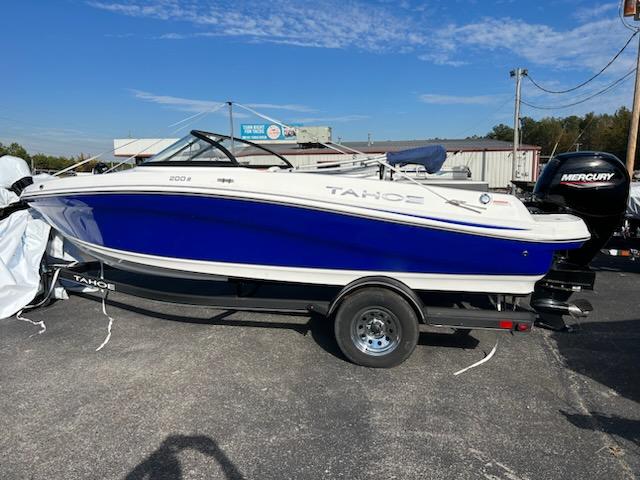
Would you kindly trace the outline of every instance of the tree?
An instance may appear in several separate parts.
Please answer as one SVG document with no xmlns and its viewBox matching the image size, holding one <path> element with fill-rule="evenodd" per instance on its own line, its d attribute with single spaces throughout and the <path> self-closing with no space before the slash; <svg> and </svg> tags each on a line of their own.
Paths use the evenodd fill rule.
<svg viewBox="0 0 640 480">
<path fill-rule="evenodd" d="M 26 149 L 17 143 L 14 142 L 7 146 L 0 143 L 0 156 L 5 155 L 10 155 L 14 156 L 19 157 L 29 162 L 31 158 Z"/>
<path fill-rule="evenodd" d="M 530 117 L 525 117 L 521 119 L 522 129 L 521 139 L 523 143 L 540 146 L 542 156 L 571 151 L 578 149 L 583 150 L 603 151 L 614 154 L 624 162 L 626 158 L 626 152 L 631 113 L 626 107 L 622 107 L 612 114 L 597 114 L 590 112 L 583 116 L 553 117 L 547 117 L 537 120 Z M 485 137 L 512 142 L 513 138 L 513 129 L 506 125 L 500 124 L 495 126 Z"/>
<path fill-rule="evenodd" d="M 76 157 L 53 156 L 40 153 L 30 155 L 24 147 L 19 144 L 14 142 L 9 145 L 4 145 L 0 142 L 0 156 L 5 155 L 12 155 L 23 159 L 32 164 L 35 170 L 48 170 L 57 171 L 70 166 L 89 157 L 83 153 Z M 79 167 L 76 171 L 91 171 L 96 165 L 97 161 L 91 161 Z"/>
<path fill-rule="evenodd" d="M 514 129 L 504 124 L 500 124 L 493 127 L 492 131 L 487 134 L 487 138 L 489 138 L 497 140 L 508 141 L 512 142 L 514 135 Z"/>
</svg>

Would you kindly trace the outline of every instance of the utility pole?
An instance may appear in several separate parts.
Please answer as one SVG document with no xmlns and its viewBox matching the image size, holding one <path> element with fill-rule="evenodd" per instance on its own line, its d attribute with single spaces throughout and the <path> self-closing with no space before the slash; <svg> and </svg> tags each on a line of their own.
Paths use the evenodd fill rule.
<svg viewBox="0 0 640 480">
<path fill-rule="evenodd" d="M 633 177 L 634 165 L 636 156 L 637 140 L 640 117 L 640 69 L 636 69 L 633 107 L 627 147 L 626 164 L 629 175 Z M 640 44 L 639 42 L 637 61 L 637 67 L 640 67 Z"/>
<path fill-rule="evenodd" d="M 234 136 L 234 132 L 233 113 L 233 106 L 232 108 L 233 102 L 228 100 L 227 105 L 228 103 L 229 113 L 230 126 L 231 148 L 231 152 L 235 157 L 234 139 L 233 141 Z"/>
<path fill-rule="evenodd" d="M 520 117 L 521 95 L 521 78 L 529 73 L 526 69 L 517 68 L 509 73 L 511 77 L 515 77 L 516 81 L 514 120 L 514 130 L 512 172 L 512 180 L 517 179 L 518 167 L 518 155 L 520 139 Z M 515 191 L 515 184 L 512 189 Z"/>
</svg>

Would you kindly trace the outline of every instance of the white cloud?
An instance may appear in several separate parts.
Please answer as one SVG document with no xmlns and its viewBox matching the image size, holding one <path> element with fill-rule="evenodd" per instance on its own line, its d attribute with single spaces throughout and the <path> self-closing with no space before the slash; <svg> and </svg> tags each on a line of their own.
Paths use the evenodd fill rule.
<svg viewBox="0 0 640 480">
<path fill-rule="evenodd" d="M 133 37 L 135 35 L 132 33 L 108 33 L 104 35 L 107 39 L 108 38 L 124 39 Z"/>
<path fill-rule="evenodd" d="M 135 97 L 141 100 L 169 107 L 177 110 L 189 112 L 205 112 L 224 105 L 224 102 L 207 100 L 194 99 L 164 95 L 159 95 L 139 90 L 132 89 L 131 91 Z M 281 110 L 293 112 L 305 113 L 314 112 L 315 110 L 305 105 L 291 104 L 255 103 L 248 103 L 247 106 L 251 108 L 270 110 Z M 241 113 L 233 113 L 239 118 L 246 118 L 248 115 Z"/>
<path fill-rule="evenodd" d="M 366 115 L 351 114 L 347 115 L 328 117 L 313 117 L 294 119 L 291 123 L 304 123 L 308 124 L 313 123 L 317 124 L 322 123 L 337 123 L 350 122 L 364 120 L 370 118 L 370 117 Z"/>
<path fill-rule="evenodd" d="M 298 112 L 315 112 L 316 110 L 312 108 L 303 105 L 293 104 L 283 104 L 261 103 L 251 103 L 246 105 L 249 107 L 259 109 L 269 109 L 284 110 Z"/>
<path fill-rule="evenodd" d="M 456 67 L 460 67 L 468 64 L 469 62 L 461 60 L 455 60 L 450 57 L 450 52 L 444 52 L 435 50 L 430 52 L 418 55 L 418 59 L 440 65 Z"/>
<path fill-rule="evenodd" d="M 256 0 L 245 2 L 224 1 L 220 2 L 175 0 L 158 0 L 153 3 L 146 1 L 134 0 L 129 2 L 99 1 L 89 1 L 88 4 L 96 8 L 123 15 L 192 24 L 204 31 L 184 33 L 168 33 L 159 38 L 174 40 L 198 36 L 224 36 L 243 37 L 250 41 L 293 45 L 305 47 L 344 48 L 354 47 L 364 50 L 378 52 L 394 52 L 400 50 L 410 50 L 424 43 L 426 37 L 417 33 L 415 28 L 403 18 L 392 14 L 393 10 L 388 7 L 359 2 L 341 2 L 337 0 L 323 0 L 316 4 L 306 4 L 302 7 L 288 2 L 271 2 L 266 12 L 264 2 Z"/>
<path fill-rule="evenodd" d="M 472 96 L 457 96 L 451 95 L 429 94 L 423 94 L 419 96 L 420 101 L 428 104 L 447 105 L 485 105 L 490 104 L 496 101 L 497 97 L 488 95 Z"/>
<path fill-rule="evenodd" d="M 359 1 L 319 0 L 301 6 L 295 2 L 273 2 L 266 4 L 260 0 L 249 0 L 244 2 L 199 0 L 89 0 L 88 5 L 113 13 L 134 17 L 155 19 L 170 25 L 172 32 L 154 37 L 166 40 L 178 40 L 197 37 L 234 37 L 249 43 L 269 43 L 311 48 L 352 49 L 376 53 L 412 53 L 422 60 L 438 65 L 458 67 L 471 63 L 489 62 L 500 56 L 510 61 L 554 68 L 598 71 L 623 44 L 629 33 L 613 12 L 614 2 L 578 11 L 575 15 L 583 22 L 572 28 L 560 29 L 547 24 L 526 22 L 522 19 L 487 17 L 469 23 L 434 26 L 433 11 L 418 12 L 386 2 L 378 3 Z M 627 72 L 635 60 L 630 48 L 616 63 L 612 72 Z M 189 27 L 180 32 L 181 24 Z"/>
<path fill-rule="evenodd" d="M 612 2 L 596 6 L 584 7 L 580 8 L 574 13 L 573 17 L 582 22 L 589 21 L 595 19 L 601 18 L 603 16 L 617 11 L 619 7 L 619 2 Z"/>
<path fill-rule="evenodd" d="M 206 100 L 199 100 L 163 95 L 158 95 L 139 90 L 132 90 L 132 92 L 136 98 L 149 102 L 157 104 L 171 107 L 178 110 L 190 112 L 201 112 L 214 109 L 223 105 L 223 102 L 219 102 Z"/>
<path fill-rule="evenodd" d="M 141 100 L 181 111 L 198 113 L 213 110 L 218 107 L 223 106 L 225 102 L 195 99 L 165 95 L 159 95 L 144 91 L 132 89 L 134 97 Z M 288 121 L 292 123 L 314 124 L 325 123 L 342 123 L 363 120 L 369 118 L 367 115 L 349 114 L 338 116 L 317 116 L 301 118 L 296 118 Z M 296 113 L 312 113 L 318 111 L 305 105 L 293 104 L 251 103 L 247 103 L 246 106 L 259 111 L 272 110 L 279 110 Z M 234 108 L 234 118 L 243 119 L 251 118 L 251 115 L 238 110 L 240 108 Z M 224 116 L 228 114 L 226 107 L 216 111 Z"/>
<path fill-rule="evenodd" d="M 621 25 L 618 18 L 602 19 L 563 31 L 541 24 L 530 24 L 520 20 L 508 18 L 485 18 L 477 22 L 464 25 L 450 25 L 436 32 L 436 42 L 445 58 L 455 59 L 462 52 L 473 55 L 481 53 L 510 52 L 532 64 L 564 69 L 569 68 L 599 70 L 624 43 L 628 32 Z M 634 61 L 632 53 L 628 52 L 619 59 L 615 66 L 616 71 L 628 71 Z"/>
<path fill-rule="evenodd" d="M 169 33 L 165 33 L 154 38 L 161 40 L 181 40 L 189 38 L 191 38 L 193 35 L 182 34 L 178 33 L 171 32 Z"/>
</svg>

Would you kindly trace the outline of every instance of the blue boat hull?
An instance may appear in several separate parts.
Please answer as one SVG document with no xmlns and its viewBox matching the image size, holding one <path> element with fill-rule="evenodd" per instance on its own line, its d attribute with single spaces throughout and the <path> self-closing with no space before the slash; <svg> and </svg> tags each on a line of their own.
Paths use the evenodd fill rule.
<svg viewBox="0 0 640 480">
<path fill-rule="evenodd" d="M 299 268 L 465 275 L 543 275 L 549 270 L 555 250 L 577 248 L 581 243 L 558 244 L 528 242 L 470 234 L 301 207 L 248 200 L 199 195 L 140 193 L 106 193 L 40 197 L 29 200 L 30 204 L 44 215 L 50 223 L 68 237 L 90 244 L 117 250 L 161 257 L 203 261 Z"/>
</svg>

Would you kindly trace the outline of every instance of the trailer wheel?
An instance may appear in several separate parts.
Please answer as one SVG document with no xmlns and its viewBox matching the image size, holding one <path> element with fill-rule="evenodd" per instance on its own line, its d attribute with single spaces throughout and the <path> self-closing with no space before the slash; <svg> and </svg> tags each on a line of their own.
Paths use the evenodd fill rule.
<svg viewBox="0 0 640 480">
<path fill-rule="evenodd" d="M 383 288 L 365 288 L 346 297 L 336 313 L 335 322 L 335 334 L 338 345 L 348 359 L 359 365 L 377 368 L 387 368 L 399 365 L 407 359 L 413 351 L 417 343 L 419 335 L 417 315 L 407 301 L 399 295 Z"/>
</svg>

